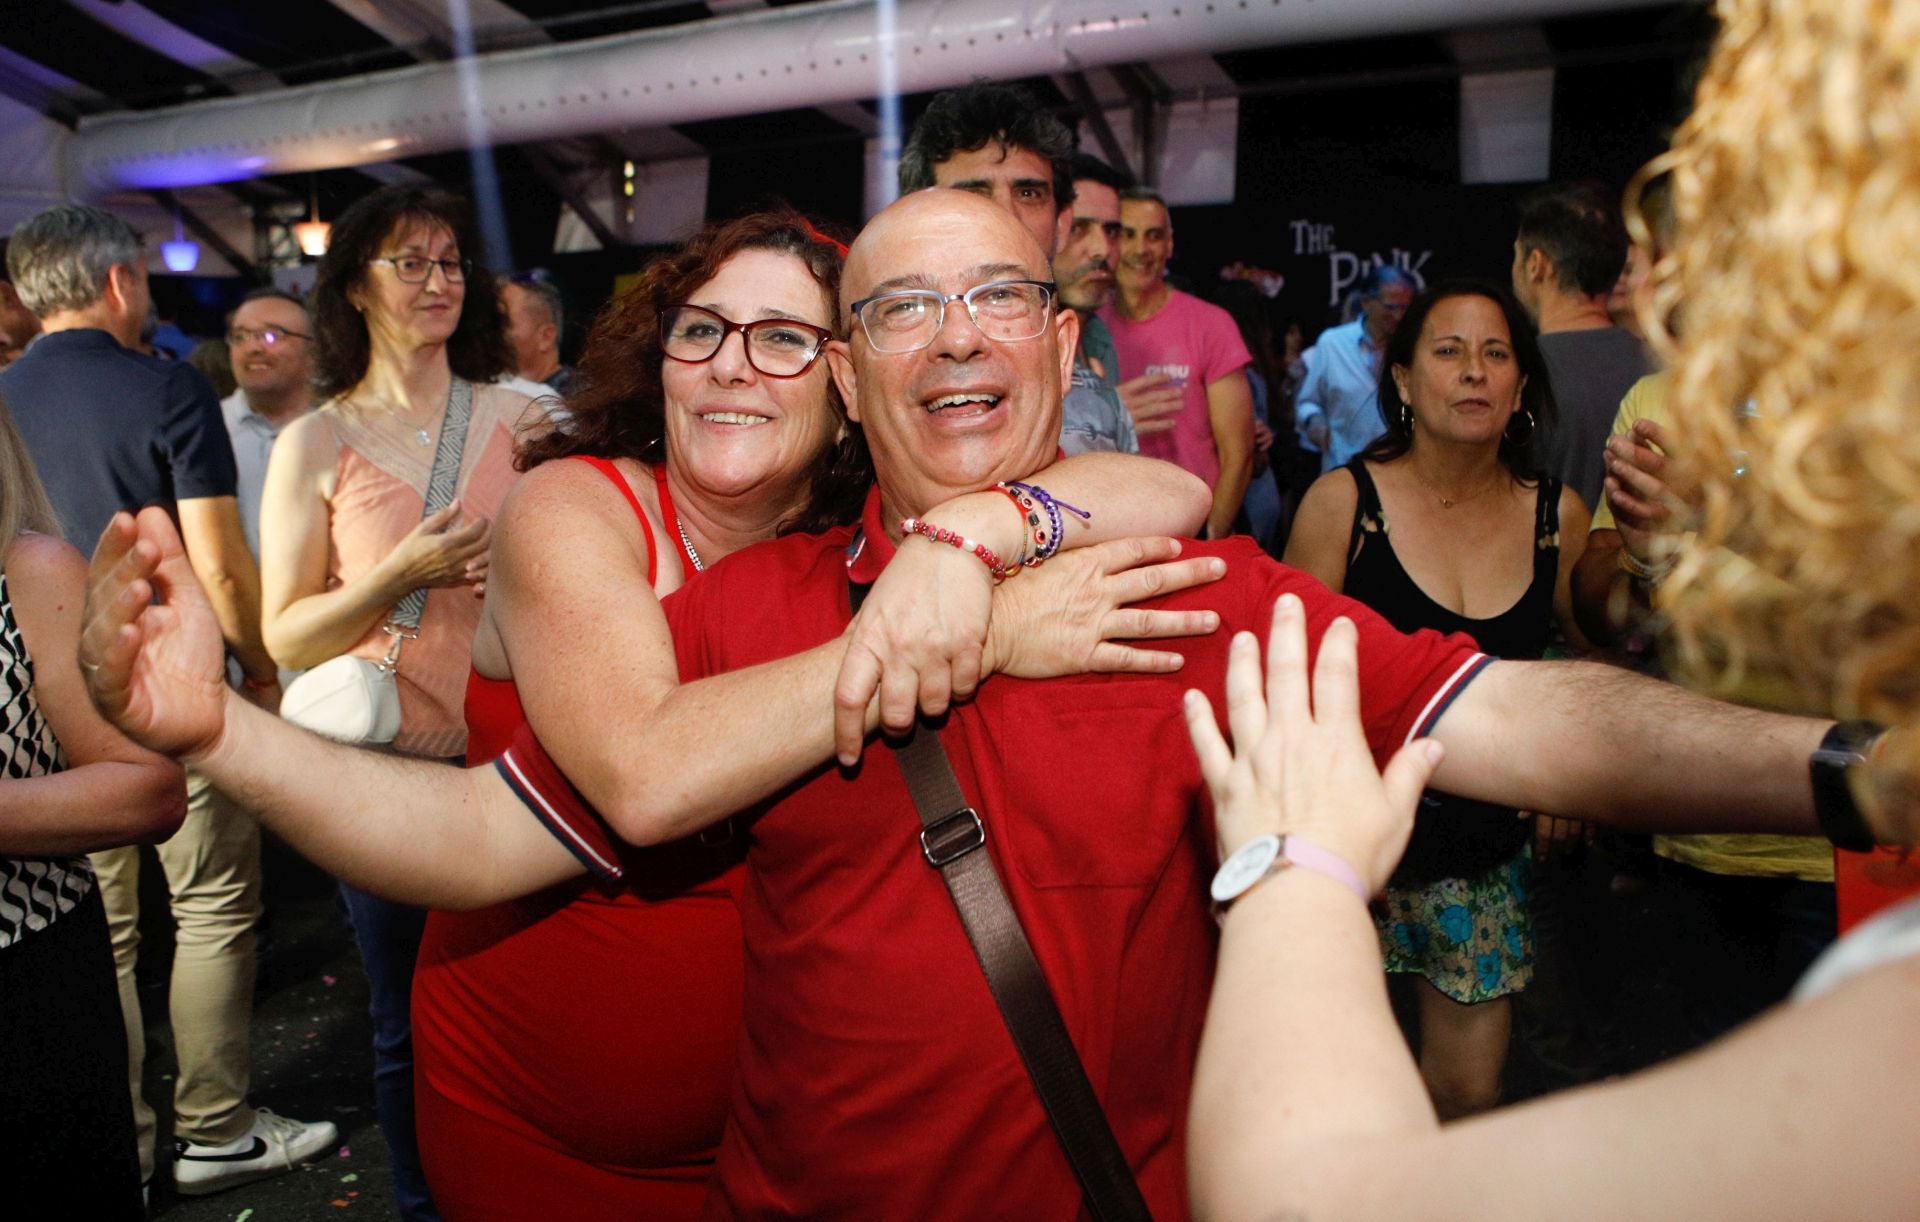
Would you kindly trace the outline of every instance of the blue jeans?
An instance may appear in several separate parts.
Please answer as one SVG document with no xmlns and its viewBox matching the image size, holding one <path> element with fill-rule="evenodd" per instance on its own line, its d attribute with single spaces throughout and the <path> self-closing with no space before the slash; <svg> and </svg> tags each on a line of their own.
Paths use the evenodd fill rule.
<svg viewBox="0 0 1920 1222">
<path fill-rule="evenodd" d="M 425 910 L 388 901 L 342 883 L 340 887 L 369 982 L 373 1035 L 375 1100 L 380 1128 L 388 1147 L 399 1215 L 410 1222 L 438 1222 L 439 1216 L 425 1181 L 416 1138 L 410 1015 L 411 983 L 426 916 Z"/>
</svg>

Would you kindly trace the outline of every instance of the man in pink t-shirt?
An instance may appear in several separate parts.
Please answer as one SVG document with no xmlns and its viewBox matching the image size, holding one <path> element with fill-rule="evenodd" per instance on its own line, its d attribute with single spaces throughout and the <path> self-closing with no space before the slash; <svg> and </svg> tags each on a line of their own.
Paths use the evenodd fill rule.
<svg viewBox="0 0 1920 1222">
<path fill-rule="evenodd" d="M 1120 362 L 1121 397 L 1134 417 L 1142 454 L 1172 461 L 1207 481 L 1215 492 L 1205 537 L 1217 539 L 1230 533 L 1254 467 L 1253 401 L 1244 370 L 1252 359 L 1230 314 L 1168 285 L 1164 277 L 1173 246 L 1173 231 L 1166 203 L 1149 188 L 1134 188 L 1122 194 L 1122 253 L 1115 300 L 1098 315 L 1111 331 Z"/>
</svg>

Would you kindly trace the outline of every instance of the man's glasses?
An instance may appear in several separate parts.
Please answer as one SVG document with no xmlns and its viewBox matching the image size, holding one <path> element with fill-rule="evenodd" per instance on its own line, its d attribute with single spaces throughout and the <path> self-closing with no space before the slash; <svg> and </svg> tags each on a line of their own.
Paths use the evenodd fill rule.
<svg viewBox="0 0 1920 1222">
<path fill-rule="evenodd" d="M 229 327 L 225 340 L 231 347 L 240 347 L 251 341 L 257 340 L 270 349 L 277 347 L 289 339 L 312 339 L 310 335 L 275 326 L 259 328 L 236 326 Z"/>
<path fill-rule="evenodd" d="M 438 267 L 449 284 L 463 283 L 471 267 L 471 259 L 432 259 L 420 256 L 388 256 L 370 259 L 369 263 L 384 263 L 393 267 L 396 276 L 402 283 L 423 284 L 429 279 L 433 268 Z"/>
<path fill-rule="evenodd" d="M 799 321 L 775 318 L 739 324 L 703 307 L 687 305 L 667 306 L 660 315 L 660 336 L 665 356 L 686 363 L 703 363 L 715 358 L 730 332 L 741 332 L 748 362 L 760 374 L 780 378 L 795 377 L 809 369 L 832 336 L 829 330 Z"/>
<path fill-rule="evenodd" d="M 974 325 L 991 340 L 1014 343 L 1039 337 L 1049 320 L 1056 289 L 1055 283 L 1031 280 L 999 280 L 979 285 L 961 294 L 944 294 L 930 290 L 905 290 L 877 295 L 853 303 L 852 309 L 874 349 L 885 354 L 916 351 L 931 344 L 944 325 L 948 303 L 963 302 Z"/>
</svg>

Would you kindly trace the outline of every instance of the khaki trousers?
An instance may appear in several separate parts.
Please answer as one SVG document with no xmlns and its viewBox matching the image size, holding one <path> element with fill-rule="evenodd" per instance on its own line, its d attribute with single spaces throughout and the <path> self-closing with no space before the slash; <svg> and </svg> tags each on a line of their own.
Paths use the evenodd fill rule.
<svg viewBox="0 0 1920 1222">
<path fill-rule="evenodd" d="M 156 849 L 168 883 L 177 942 L 169 989 L 169 1010 L 179 1069 L 175 1087 L 175 1137 L 201 1144 L 224 1144 L 243 1136 L 253 1125 L 254 1113 L 246 1101 L 251 1067 L 249 1033 L 256 968 L 254 927 L 261 913 L 260 834 L 257 822 L 214 789 L 203 776 L 188 772 L 188 813 L 179 832 Z M 128 1045 L 129 1075 L 143 1179 L 154 1174 L 156 1116 L 141 1095 L 145 1042 L 134 972 L 139 946 L 139 850 L 128 846 L 91 855 L 107 914 Z"/>
</svg>

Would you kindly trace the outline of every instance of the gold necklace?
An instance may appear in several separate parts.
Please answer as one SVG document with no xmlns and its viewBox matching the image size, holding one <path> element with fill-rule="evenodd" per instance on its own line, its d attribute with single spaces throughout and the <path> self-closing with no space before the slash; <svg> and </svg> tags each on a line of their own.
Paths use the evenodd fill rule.
<svg viewBox="0 0 1920 1222">
<path fill-rule="evenodd" d="M 383 415 L 396 422 L 400 427 L 402 437 L 410 436 L 418 446 L 425 447 L 434 444 L 434 437 L 425 426 L 406 419 L 398 407 L 378 398 L 369 400 L 350 399 L 346 401 L 370 419 Z M 434 413 L 430 411 L 426 415 L 429 420 Z"/>
<path fill-rule="evenodd" d="M 1449 509 L 1476 498 L 1498 485 L 1499 480 L 1495 480 L 1468 494 L 1449 497 L 1445 495 L 1416 469 L 1416 477 L 1436 498 L 1444 509 Z"/>
</svg>

